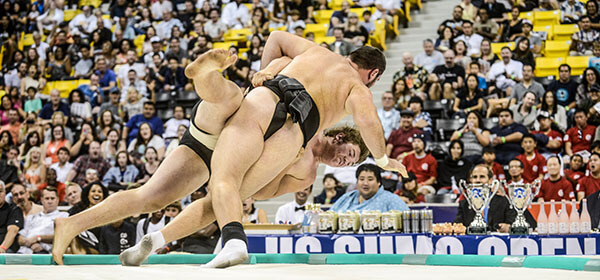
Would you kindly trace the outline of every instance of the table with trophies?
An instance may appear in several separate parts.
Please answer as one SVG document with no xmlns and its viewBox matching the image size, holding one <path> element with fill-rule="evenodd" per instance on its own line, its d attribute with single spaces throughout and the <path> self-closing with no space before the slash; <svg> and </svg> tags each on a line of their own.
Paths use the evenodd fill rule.
<svg viewBox="0 0 600 280">
<path fill-rule="evenodd" d="M 534 198 L 540 192 L 540 181 L 529 184 L 518 184 L 495 180 L 490 184 L 468 184 L 463 181 L 459 184 L 470 208 L 475 211 L 475 218 L 466 228 L 463 224 L 441 223 L 434 223 L 433 211 L 429 209 L 381 212 L 377 211 L 345 212 L 321 211 L 319 204 L 308 205 L 303 224 L 287 234 L 255 234 L 248 232 L 249 253 L 296 253 L 333 254 L 462 254 L 485 255 L 600 255 L 600 233 L 590 228 L 590 217 L 585 206 L 580 216 L 574 201 L 569 203 L 552 201 L 549 206 L 542 204 L 537 207 L 530 207 Z M 491 200 L 498 193 L 504 194 L 518 215 L 507 234 L 489 232 L 484 216 L 484 209 L 488 208 Z M 523 214 L 529 208 L 539 224 L 536 229 L 531 229 Z"/>
</svg>

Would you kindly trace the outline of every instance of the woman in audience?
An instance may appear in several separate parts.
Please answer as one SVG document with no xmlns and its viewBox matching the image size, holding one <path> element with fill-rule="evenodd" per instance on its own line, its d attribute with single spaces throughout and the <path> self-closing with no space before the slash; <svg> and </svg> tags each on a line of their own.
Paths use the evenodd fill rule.
<svg viewBox="0 0 600 280">
<path fill-rule="evenodd" d="M 406 86 L 406 82 L 403 78 L 399 78 L 393 83 L 392 88 L 391 90 L 393 94 L 396 101 L 397 107 L 402 110 L 406 109 L 408 107 L 408 103 L 410 99 L 413 95 L 410 89 Z"/>
<path fill-rule="evenodd" d="M 578 103 L 579 103 L 588 98 L 591 89 L 593 85 L 600 86 L 600 75 L 598 71 L 593 67 L 589 67 L 584 70 L 582 80 L 580 85 L 578 86 L 577 91 L 576 99 Z"/>
<path fill-rule="evenodd" d="M 46 160 L 49 164 L 53 164 L 58 162 L 58 151 L 62 146 L 70 150 L 71 150 L 71 146 L 71 142 L 65 138 L 65 133 L 64 126 L 60 125 L 53 125 L 51 129 L 51 137 L 50 141 L 46 142 L 44 145 L 43 151 L 45 152 L 45 156 Z M 74 155 L 72 151 L 71 152 L 71 155 Z"/>
<path fill-rule="evenodd" d="M 136 183 L 141 184 L 146 183 L 159 167 L 160 163 L 157 156 L 157 150 L 153 147 L 148 147 L 145 151 L 144 157 L 145 161 L 142 165 L 138 167 L 139 172 Z"/>
<path fill-rule="evenodd" d="M 250 49 L 247 53 L 247 57 L 248 56 L 247 60 L 250 64 L 250 66 L 251 70 L 260 71 L 260 62 L 262 54 L 262 50 L 264 49 L 264 43 L 260 36 L 257 34 L 253 34 L 250 41 Z"/>
<path fill-rule="evenodd" d="M 479 113 L 472 111 L 467 114 L 465 126 L 461 129 L 454 132 L 451 137 L 451 141 L 460 139 L 464 143 L 463 156 L 476 164 L 481 156 L 484 147 L 490 145 L 490 133 L 483 126 L 483 119 Z"/>
<path fill-rule="evenodd" d="M 9 131 L 5 130 L 0 133 L 0 154 L 2 159 L 6 159 L 6 155 L 11 147 L 15 144 L 11 135 Z"/>
<path fill-rule="evenodd" d="M 460 180 L 466 180 L 469 174 L 472 165 L 471 161 L 463 157 L 465 144 L 460 140 L 452 140 L 449 146 L 448 156 L 438 165 L 437 172 L 437 183 L 439 187 L 438 193 L 446 193 L 455 191 L 452 188 L 457 186 Z"/>
<path fill-rule="evenodd" d="M 492 52 L 491 43 L 492 42 L 488 39 L 483 39 L 480 45 L 481 58 L 480 56 L 479 60 L 481 67 L 480 72 L 486 76 L 490 68 L 495 62 L 499 60 L 499 58 L 496 54 Z"/>
<path fill-rule="evenodd" d="M 408 177 L 402 179 L 402 188 L 395 191 L 394 194 L 398 195 L 405 203 L 410 204 L 420 203 L 424 203 L 425 201 L 424 195 L 418 191 L 416 176 L 413 172 L 408 172 Z"/>
<path fill-rule="evenodd" d="M 457 41 L 454 46 L 455 58 L 454 60 L 456 64 L 462 67 L 464 68 L 462 69 L 467 69 L 471 61 L 471 58 L 467 56 L 467 46 L 465 42 L 461 40 Z"/>
<path fill-rule="evenodd" d="M 109 190 L 115 192 L 138 186 L 135 182 L 135 180 L 139 174 L 138 170 L 130 161 L 127 152 L 123 150 L 124 151 L 119 151 L 116 155 L 117 160 L 113 167 L 109 169 L 103 178 L 102 183 L 107 186 Z"/>
<path fill-rule="evenodd" d="M 11 100 L 9 95 L 5 95 L 1 97 L 0 102 L 1 102 L 0 107 L 0 126 L 3 126 L 10 123 L 9 122 L 8 113 L 9 109 L 14 108 L 14 107 Z"/>
<path fill-rule="evenodd" d="M 165 154 L 165 158 L 173 151 L 177 148 L 183 135 L 187 129 L 188 128 L 184 125 L 179 125 L 177 131 L 177 138 L 171 140 L 168 146 L 167 147 Z"/>
<path fill-rule="evenodd" d="M 62 48 L 59 47 L 55 49 L 54 53 L 50 52 L 48 56 L 49 60 L 48 67 L 44 70 L 46 70 L 46 75 L 49 76 L 48 80 L 53 81 L 63 80 L 69 77 L 71 72 L 71 59 L 67 56 Z"/>
<path fill-rule="evenodd" d="M 440 35 L 436 40 L 434 45 L 435 49 L 441 52 L 445 52 L 445 51 L 450 49 L 454 49 L 454 35 L 453 30 L 450 26 L 445 26 L 442 30 L 441 34 Z"/>
<path fill-rule="evenodd" d="M 25 138 L 25 142 L 21 144 L 19 148 L 20 152 L 20 154 L 19 158 L 21 161 L 25 161 L 26 156 L 31 148 L 34 147 L 39 147 L 43 144 L 42 143 L 39 133 L 37 131 L 33 131 L 29 133 L 28 133 L 26 137 Z"/>
<path fill-rule="evenodd" d="M 368 41 L 369 37 L 369 33 L 365 27 L 360 24 L 358 16 L 356 13 L 350 12 L 347 20 L 344 24 L 344 38 L 349 39 L 355 47 L 360 47 L 364 45 Z"/>
<path fill-rule="evenodd" d="M 89 154 L 89 147 L 92 141 L 96 140 L 95 131 L 90 123 L 86 122 L 82 124 L 81 129 L 76 141 L 70 149 L 70 153 L 73 158 L 77 158 L 83 155 Z"/>
<path fill-rule="evenodd" d="M 270 26 L 268 27 L 276 29 L 280 27 L 285 26 L 287 21 L 288 16 L 287 14 L 288 10 L 287 3 L 285 0 L 275 0 L 274 3 L 270 4 L 269 8 L 270 22 Z"/>
<path fill-rule="evenodd" d="M 121 151 L 126 151 L 126 146 L 125 141 L 121 141 L 121 138 L 119 137 L 119 133 L 116 129 L 111 129 L 108 133 L 107 138 L 101 144 L 101 153 L 103 158 L 110 161 L 112 166 L 113 164 L 114 166 L 117 153 Z"/>
<path fill-rule="evenodd" d="M 26 157 L 24 167 L 24 183 L 28 189 L 37 190 L 37 186 L 42 183 L 43 183 L 46 177 L 46 166 L 44 165 L 41 150 L 39 147 L 32 147 L 29 151 Z"/>
<path fill-rule="evenodd" d="M 561 131 L 562 132 L 566 132 L 567 128 L 567 116 L 565 108 L 562 106 L 558 106 L 557 102 L 556 93 L 551 91 L 547 91 L 543 96 L 541 106 L 541 110 L 549 113 L 552 118 L 553 118 L 554 122 Z"/>
<path fill-rule="evenodd" d="M 107 110 L 103 110 L 97 122 L 98 123 L 97 130 L 98 139 L 101 141 L 104 141 L 109 131 L 113 129 L 120 131 L 121 126 L 116 120 L 114 116 L 111 111 Z"/>
<path fill-rule="evenodd" d="M 20 118 L 25 118 L 26 116 L 25 112 L 23 109 L 23 100 L 20 95 L 19 92 L 19 87 L 11 87 L 9 92 L 8 95 L 10 98 L 12 105 L 13 108 L 17 109 L 18 115 L 19 113 Z"/>
<path fill-rule="evenodd" d="M 323 178 L 323 185 L 324 189 L 318 196 L 314 197 L 314 203 L 327 204 L 333 204 L 345 193 L 345 189 L 342 186 L 341 182 L 336 179 L 333 174 L 325 174 Z"/>
<path fill-rule="evenodd" d="M 252 10 L 252 16 L 250 24 L 250 30 L 251 30 L 253 34 L 261 34 L 269 30 L 269 21 L 268 16 L 265 11 L 263 7 L 257 7 Z"/>
<path fill-rule="evenodd" d="M 518 61 L 519 61 L 524 65 L 530 65 L 534 67 L 535 69 L 535 60 L 533 54 L 533 53 L 530 48 L 530 42 L 528 38 L 527 37 L 523 37 L 515 47 L 512 52 L 513 52 L 512 59 Z"/>
<path fill-rule="evenodd" d="M 92 122 L 92 111 L 90 103 L 86 101 L 81 90 L 75 88 L 70 94 L 68 99 L 70 106 L 70 110 L 71 114 L 70 119 L 72 127 L 75 127 L 75 131 L 80 131 L 81 125 L 85 122 Z"/>
<path fill-rule="evenodd" d="M 105 58 L 107 69 L 113 69 L 116 64 L 116 56 L 113 51 L 113 46 L 112 42 L 107 40 L 102 43 L 101 54 L 101 56 Z"/>
<path fill-rule="evenodd" d="M 27 52 L 27 56 L 26 61 L 27 65 L 30 67 L 33 65 L 37 66 L 36 67 L 36 71 L 39 73 L 44 73 L 43 68 L 44 70 L 46 61 L 42 59 L 38 53 L 35 48 L 30 48 Z"/>
<path fill-rule="evenodd" d="M 36 91 L 42 89 L 45 85 L 45 81 L 41 80 L 39 76 L 38 67 L 38 63 L 29 65 L 27 75 L 25 78 L 21 79 L 21 83 L 20 90 L 21 96 L 27 96 L 27 89 L 31 88 L 31 87 L 35 88 Z M 37 52 L 34 51 L 37 56 Z"/>
<path fill-rule="evenodd" d="M 150 9 L 148 7 L 144 7 L 142 6 L 138 13 L 138 17 L 137 15 L 136 18 L 137 21 L 133 26 L 136 31 L 136 33 L 142 33 L 142 34 L 146 32 L 148 28 L 152 26 L 152 22 Z"/>
<path fill-rule="evenodd" d="M 64 134 L 64 138 L 72 142 L 73 138 L 73 133 L 71 129 L 67 126 L 64 125 L 68 122 L 65 121 L 64 113 L 61 111 L 55 111 L 52 115 L 52 117 L 50 121 L 50 126 L 55 126 L 59 125 L 63 126 Z M 52 127 L 46 129 L 43 134 L 44 136 L 44 142 L 47 142 L 51 140 L 52 132 Z"/>
<path fill-rule="evenodd" d="M 505 34 L 503 35 L 504 41 L 509 42 L 514 42 L 517 37 L 523 36 L 522 29 L 522 25 L 523 19 L 519 17 L 520 15 L 520 10 L 518 6 L 513 6 L 511 10 L 511 14 L 512 18 L 506 21 L 504 25 L 501 26 L 502 33 L 499 30 L 499 34 Z"/>
<path fill-rule="evenodd" d="M 153 147 L 157 153 L 157 161 L 162 161 L 165 151 L 165 143 L 161 136 L 155 135 L 149 123 L 144 123 L 140 125 L 137 137 L 130 142 L 127 149 L 128 153 L 137 152 L 144 155 L 148 147 Z"/>
<path fill-rule="evenodd" d="M 454 111 L 453 118 L 458 119 L 465 118 L 469 112 L 473 111 L 478 112 L 482 110 L 484 102 L 482 93 L 479 89 L 479 84 L 477 76 L 473 74 L 469 74 L 466 79 L 465 85 L 460 91 L 454 99 L 453 110 Z"/>
<path fill-rule="evenodd" d="M 93 50 L 91 50 L 93 53 L 94 57 L 102 55 L 102 41 L 99 30 L 95 30 L 94 32 L 93 30 L 91 37 L 91 41 L 90 46 L 93 46 Z"/>
<path fill-rule="evenodd" d="M 115 57 L 115 64 L 118 65 L 122 65 L 127 63 L 127 53 L 131 48 L 131 43 L 129 40 L 123 39 L 125 40 L 122 40 L 120 45 L 118 49 L 118 53 Z"/>
<path fill-rule="evenodd" d="M 243 201 L 243 212 L 242 223 L 263 224 L 269 223 L 268 221 L 266 213 L 263 209 L 257 208 L 254 205 L 255 200 L 251 197 Z"/>
<path fill-rule="evenodd" d="M 110 191 L 99 181 L 90 183 L 82 189 L 80 202 L 76 204 L 68 210 L 69 216 L 71 216 L 81 212 L 98 204 L 108 197 Z M 100 231 L 101 227 L 96 227 L 81 233 L 71 242 L 71 250 L 73 254 L 98 254 L 98 250 Z"/>
<path fill-rule="evenodd" d="M 146 54 L 147 53 L 152 52 L 152 44 L 150 41 L 152 37 L 157 36 L 156 34 L 156 30 L 153 26 L 149 26 L 146 31 L 146 34 L 145 39 L 142 45 L 142 53 Z"/>
</svg>

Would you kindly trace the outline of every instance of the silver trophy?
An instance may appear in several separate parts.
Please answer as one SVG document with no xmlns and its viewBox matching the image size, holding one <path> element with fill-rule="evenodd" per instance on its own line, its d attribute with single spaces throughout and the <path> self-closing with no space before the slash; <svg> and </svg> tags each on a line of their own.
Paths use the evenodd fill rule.
<svg viewBox="0 0 600 280">
<path fill-rule="evenodd" d="M 526 184 L 522 183 L 514 183 L 506 184 L 506 181 L 502 181 L 502 185 L 508 190 L 507 196 L 510 203 L 517 213 L 516 219 L 512 224 L 510 230 L 510 234 L 517 235 L 525 235 L 529 234 L 529 226 L 523 214 L 532 202 L 539 192 L 541 188 L 541 183 L 538 179 L 531 183 Z"/>
<path fill-rule="evenodd" d="M 500 181 L 495 180 L 490 184 L 467 184 L 464 180 L 460 180 L 459 185 L 463 192 L 470 207 L 475 213 L 474 219 L 468 227 L 467 232 L 469 234 L 487 234 L 487 225 L 483 217 L 482 212 L 483 209 L 488 207 L 490 202 L 500 185 Z"/>
</svg>

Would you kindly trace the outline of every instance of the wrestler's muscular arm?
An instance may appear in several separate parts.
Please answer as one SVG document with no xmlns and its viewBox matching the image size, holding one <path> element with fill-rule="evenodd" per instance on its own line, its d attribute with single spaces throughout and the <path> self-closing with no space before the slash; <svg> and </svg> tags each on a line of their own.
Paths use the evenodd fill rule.
<svg viewBox="0 0 600 280">
<path fill-rule="evenodd" d="M 290 57 L 291 59 L 303 53 L 312 47 L 318 47 L 315 43 L 287 32 L 279 31 L 273 31 L 270 35 L 265 45 L 261 62 L 261 69 L 264 69 L 274 59 L 284 56 Z"/>
<path fill-rule="evenodd" d="M 372 96 L 368 88 L 361 86 L 354 86 L 347 99 L 345 106 L 348 113 L 352 114 L 354 122 L 358 128 L 363 139 L 366 145 L 375 159 L 386 156 L 386 145 L 382 126 L 375 107 L 372 101 Z M 388 170 L 400 172 L 403 177 L 407 177 L 406 169 L 400 162 L 395 159 L 389 159 L 388 165 L 382 168 Z"/>
<path fill-rule="evenodd" d="M 286 56 L 284 56 L 279 58 L 272 60 L 267 67 L 254 74 L 252 81 L 252 85 L 255 87 L 262 86 L 263 82 L 273 79 L 275 75 L 281 71 L 290 63 L 292 59 Z"/>
</svg>

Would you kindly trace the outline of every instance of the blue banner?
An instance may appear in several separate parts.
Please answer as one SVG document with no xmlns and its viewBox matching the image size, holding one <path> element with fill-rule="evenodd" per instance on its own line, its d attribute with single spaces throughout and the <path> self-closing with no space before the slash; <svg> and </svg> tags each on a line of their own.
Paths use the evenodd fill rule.
<svg viewBox="0 0 600 280">
<path fill-rule="evenodd" d="M 248 235 L 249 253 L 289 253 L 364 254 L 458 254 L 481 255 L 600 255 L 600 234 L 570 235 L 534 235 L 524 236 L 490 235 L 480 236 L 474 235 L 449 236 L 425 234 L 359 234 L 353 235 L 300 234 L 296 235 Z"/>
</svg>

